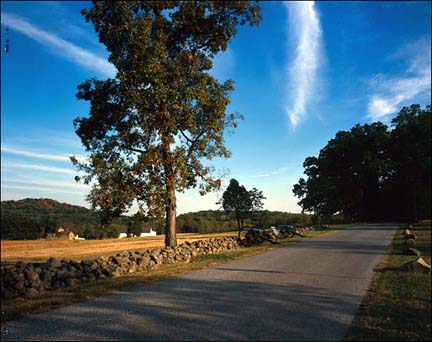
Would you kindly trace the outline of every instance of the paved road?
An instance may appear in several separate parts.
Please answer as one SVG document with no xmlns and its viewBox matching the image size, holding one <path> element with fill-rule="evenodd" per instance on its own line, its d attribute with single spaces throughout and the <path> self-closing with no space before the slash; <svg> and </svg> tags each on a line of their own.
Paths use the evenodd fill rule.
<svg viewBox="0 0 432 342">
<path fill-rule="evenodd" d="M 2 340 L 309 340 L 342 340 L 350 324 L 373 275 L 373 269 L 383 256 L 395 230 L 396 225 L 369 225 L 365 227 L 352 227 L 346 230 L 305 241 L 259 255 L 203 270 L 158 283 L 147 285 L 117 294 L 7 323 L 4 327 L 8 329 L 9 336 L 2 336 Z"/>
</svg>

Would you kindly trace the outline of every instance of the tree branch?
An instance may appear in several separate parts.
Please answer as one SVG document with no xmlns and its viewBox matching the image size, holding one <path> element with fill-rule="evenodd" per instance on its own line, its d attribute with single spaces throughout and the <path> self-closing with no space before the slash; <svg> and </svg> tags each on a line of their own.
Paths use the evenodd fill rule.
<svg viewBox="0 0 432 342">
<path fill-rule="evenodd" d="M 129 147 L 124 145 L 117 145 L 120 147 L 128 150 L 134 152 L 142 154 L 146 154 L 147 152 L 147 151 L 134 148 Z"/>
</svg>

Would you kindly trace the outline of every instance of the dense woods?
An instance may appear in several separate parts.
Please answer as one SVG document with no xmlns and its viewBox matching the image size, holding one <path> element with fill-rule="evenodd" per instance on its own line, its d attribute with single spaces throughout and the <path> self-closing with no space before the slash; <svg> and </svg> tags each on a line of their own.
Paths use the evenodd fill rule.
<svg viewBox="0 0 432 342">
<path fill-rule="evenodd" d="M 346 221 L 356 221 L 395 220 L 408 221 L 431 217 L 431 106 L 422 109 L 419 104 L 403 108 L 391 122 L 391 128 L 380 122 L 355 126 L 349 131 L 339 131 L 320 152 L 318 157 L 307 157 L 303 165 L 307 179 L 301 178 L 293 189 L 294 194 L 301 199 L 299 203 L 305 211 L 324 217 L 337 213 L 342 214 Z"/>
</svg>

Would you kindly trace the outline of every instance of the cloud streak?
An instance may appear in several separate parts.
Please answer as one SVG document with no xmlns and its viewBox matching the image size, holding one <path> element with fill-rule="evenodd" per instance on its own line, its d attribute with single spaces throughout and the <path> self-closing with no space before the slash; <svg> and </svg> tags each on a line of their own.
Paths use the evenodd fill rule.
<svg viewBox="0 0 432 342">
<path fill-rule="evenodd" d="M 71 163 L 69 156 L 56 154 L 51 154 L 36 152 L 8 146 L 1 146 L 1 151 L 4 152 L 31 158 L 47 160 L 60 161 Z M 88 162 L 87 158 L 83 156 L 75 155 L 76 159 L 80 162 Z"/>
<path fill-rule="evenodd" d="M 2 12 L 1 19 L 2 24 L 7 25 L 13 30 L 17 31 L 47 47 L 51 48 L 52 51 L 62 57 L 86 68 L 107 77 L 114 77 L 116 74 L 116 68 L 106 60 L 94 54 L 47 31 L 43 30 L 32 24 L 25 19 L 9 13 Z"/>
<path fill-rule="evenodd" d="M 49 160 L 60 161 L 65 161 L 69 162 L 70 160 L 68 156 L 60 155 L 48 154 L 35 152 L 19 149 L 17 149 L 13 147 L 8 147 L 2 146 L 0 151 L 4 152 L 23 156 L 32 158 Z"/>
<path fill-rule="evenodd" d="M 61 173 L 66 174 L 75 175 L 78 173 L 77 172 L 70 169 L 58 167 L 49 166 L 33 164 L 21 163 L 7 163 L 5 166 L 5 163 L 2 163 L 2 168 L 13 169 L 17 169 L 34 170 L 50 172 L 57 173 Z"/>
<path fill-rule="evenodd" d="M 407 63 L 406 71 L 403 75 L 396 77 L 392 77 L 384 75 L 376 75 L 370 82 L 373 92 L 370 96 L 368 107 L 368 115 L 365 117 L 373 121 L 380 120 L 386 120 L 388 116 L 398 111 L 403 103 L 431 90 L 431 42 L 425 39 L 421 39 L 399 49 L 396 53 L 391 56 L 392 59 L 403 60 Z"/>
<path fill-rule="evenodd" d="M 322 40 L 322 36 L 318 14 L 313 1 L 290 1 L 284 3 L 288 15 L 289 33 L 290 41 L 287 46 L 289 54 L 295 46 L 295 57 L 287 66 L 287 71 L 289 79 L 289 83 L 286 90 L 286 100 L 285 109 L 290 121 L 292 127 L 295 128 L 307 114 L 307 106 L 315 86 L 317 75 L 317 71 L 320 65 Z"/>
<path fill-rule="evenodd" d="M 2 182 L 12 183 L 27 184 L 49 187 L 60 188 L 72 188 L 77 190 L 81 189 L 86 190 L 90 190 L 90 185 L 81 184 L 79 183 L 75 183 L 72 179 L 70 182 L 66 181 L 54 181 L 45 179 L 41 179 L 21 177 L 21 178 L 6 179 L 2 179 Z M 4 187 L 3 183 L 1 187 Z"/>
<path fill-rule="evenodd" d="M 54 193 L 60 193 L 75 194 L 75 195 L 80 192 L 74 191 L 70 191 L 66 190 L 49 188 L 39 187 L 28 186 L 12 185 L 3 185 L 2 183 L 1 188 L 4 189 L 14 189 L 21 190 L 34 191 L 38 191 Z M 8 194 L 11 195 L 13 194 Z"/>
</svg>

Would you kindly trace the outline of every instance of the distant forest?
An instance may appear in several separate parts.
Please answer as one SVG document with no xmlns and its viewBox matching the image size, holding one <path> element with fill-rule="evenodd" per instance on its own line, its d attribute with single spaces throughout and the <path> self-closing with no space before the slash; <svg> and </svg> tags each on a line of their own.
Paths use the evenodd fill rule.
<svg viewBox="0 0 432 342">
<path fill-rule="evenodd" d="M 49 234 L 55 233 L 61 227 L 68 231 L 72 231 L 76 234 L 87 239 L 96 239 L 102 237 L 118 237 L 119 227 L 127 227 L 132 219 L 128 216 L 122 216 L 116 219 L 102 232 L 98 213 L 83 207 L 58 202 L 51 199 L 28 199 L 1 202 L 1 239 L 35 239 L 44 238 Z M 177 231 L 184 233 L 206 233 L 232 231 L 236 229 L 236 222 L 234 217 L 222 211 L 209 210 L 204 211 L 182 214 L 177 217 Z M 252 213 L 244 224 L 249 226 L 260 225 L 273 225 L 285 223 L 300 226 L 318 223 L 311 215 L 290 213 L 264 210 Z M 163 223 L 154 221 L 146 223 L 159 233 L 163 233 Z M 338 222 L 338 217 L 332 220 Z"/>
</svg>

